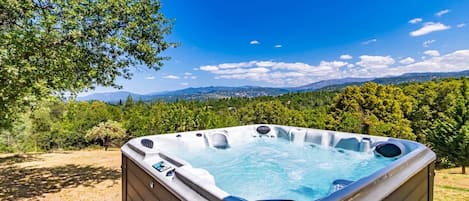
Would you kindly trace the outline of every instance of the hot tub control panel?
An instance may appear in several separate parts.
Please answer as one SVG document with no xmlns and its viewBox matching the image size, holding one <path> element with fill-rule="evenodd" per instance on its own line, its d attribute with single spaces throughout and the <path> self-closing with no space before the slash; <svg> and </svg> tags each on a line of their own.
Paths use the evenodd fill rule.
<svg viewBox="0 0 469 201">
<path fill-rule="evenodd" d="M 163 172 L 171 168 L 171 166 L 165 162 L 163 161 L 159 161 L 161 162 L 158 162 L 152 165 L 153 168 L 160 172 Z"/>
</svg>

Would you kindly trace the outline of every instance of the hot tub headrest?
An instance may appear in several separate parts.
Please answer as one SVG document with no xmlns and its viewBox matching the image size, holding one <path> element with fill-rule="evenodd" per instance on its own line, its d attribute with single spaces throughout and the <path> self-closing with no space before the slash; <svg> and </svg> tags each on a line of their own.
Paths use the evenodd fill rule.
<svg viewBox="0 0 469 201">
<path fill-rule="evenodd" d="M 384 141 L 380 142 L 377 142 L 375 146 L 374 152 L 384 157 L 392 158 L 393 157 L 399 157 L 405 154 L 405 146 L 401 143 L 397 141 Z"/>
<path fill-rule="evenodd" d="M 144 139 L 141 140 L 142 147 L 143 146 L 151 149 L 152 147 L 153 149 L 153 144 L 154 144 L 152 140 L 144 138 Z"/>
<path fill-rule="evenodd" d="M 210 136 L 211 145 L 215 148 L 220 149 L 224 149 L 229 148 L 229 146 L 228 139 L 226 134 L 221 132 L 215 132 L 217 133 L 212 133 Z"/>
</svg>

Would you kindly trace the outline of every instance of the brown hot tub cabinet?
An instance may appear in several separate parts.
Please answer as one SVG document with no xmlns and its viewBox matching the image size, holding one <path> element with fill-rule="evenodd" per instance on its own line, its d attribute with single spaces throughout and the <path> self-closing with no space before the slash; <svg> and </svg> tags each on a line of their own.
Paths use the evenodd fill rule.
<svg viewBox="0 0 469 201">
<path fill-rule="evenodd" d="M 122 147 L 122 195 L 123 201 L 136 201 L 145 200 L 172 201 L 181 200 L 194 201 L 199 200 L 222 201 L 240 201 L 245 199 L 228 194 L 216 186 L 213 182 L 209 182 L 202 176 L 193 173 L 191 165 L 174 155 L 164 152 L 164 147 L 177 145 L 173 141 L 184 139 L 188 143 L 194 143 L 194 146 L 211 146 L 215 148 L 229 148 L 231 141 L 236 141 L 235 137 L 242 139 L 268 136 L 269 138 L 294 141 L 298 140 L 323 146 L 328 146 L 356 151 L 365 151 L 385 157 L 393 157 L 397 159 L 389 165 L 369 175 L 346 185 L 318 200 L 397 200 L 420 201 L 433 200 L 433 187 L 435 154 L 423 145 L 411 141 L 381 137 L 303 128 L 275 125 L 252 125 L 209 130 L 150 136 L 132 139 Z M 230 133 L 230 135 L 223 135 L 223 133 Z"/>
</svg>

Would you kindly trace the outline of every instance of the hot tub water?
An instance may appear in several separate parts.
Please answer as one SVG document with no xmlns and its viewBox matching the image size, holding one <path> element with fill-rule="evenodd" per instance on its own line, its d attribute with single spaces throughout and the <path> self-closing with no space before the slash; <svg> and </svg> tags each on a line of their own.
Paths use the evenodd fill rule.
<svg viewBox="0 0 469 201">
<path fill-rule="evenodd" d="M 329 194 L 333 180 L 342 179 L 354 181 L 369 175 L 391 163 L 393 159 L 378 157 L 371 153 L 351 151 L 333 148 L 324 148 L 318 145 L 307 143 L 300 145 L 284 140 L 263 138 L 252 142 L 224 149 L 216 149 L 211 147 L 201 148 L 174 147 L 164 150 L 173 154 L 188 162 L 195 168 L 207 169 L 215 178 L 216 185 L 230 194 L 242 197 L 249 200 L 267 199 L 316 200 Z"/>
</svg>

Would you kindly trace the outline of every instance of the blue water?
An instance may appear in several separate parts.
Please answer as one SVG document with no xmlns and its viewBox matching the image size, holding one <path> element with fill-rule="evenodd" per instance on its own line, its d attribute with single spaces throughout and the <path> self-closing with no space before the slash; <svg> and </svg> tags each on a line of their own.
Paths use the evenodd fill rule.
<svg viewBox="0 0 469 201">
<path fill-rule="evenodd" d="M 308 144 L 301 146 L 292 144 L 286 140 L 264 139 L 259 139 L 259 141 L 229 148 L 224 150 L 209 148 L 196 151 L 180 149 L 172 151 L 179 157 L 189 162 L 193 167 L 206 169 L 213 175 L 217 186 L 230 194 L 250 200 L 265 199 L 314 200 L 328 195 L 332 182 L 337 179 L 357 180 L 371 174 L 392 162 L 388 159 L 375 157 L 371 154 L 340 150 L 331 148 L 327 149 Z"/>
</svg>

